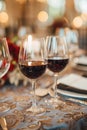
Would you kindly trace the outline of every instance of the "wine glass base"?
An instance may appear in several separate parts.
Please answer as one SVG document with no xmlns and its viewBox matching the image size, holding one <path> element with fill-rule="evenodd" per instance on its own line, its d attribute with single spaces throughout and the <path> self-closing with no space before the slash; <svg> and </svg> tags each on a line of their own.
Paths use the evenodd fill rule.
<svg viewBox="0 0 87 130">
<path fill-rule="evenodd" d="M 37 121 L 34 121 L 29 124 L 27 124 L 29 125 L 18 129 L 19 130 L 40 130 L 41 126 L 41 122 Z"/>
<path fill-rule="evenodd" d="M 61 104 L 62 103 L 60 99 L 58 98 L 60 97 L 54 97 L 52 98 L 51 98 L 45 101 L 46 104 L 53 107 L 54 108 L 58 107 L 60 103 Z"/>
<path fill-rule="evenodd" d="M 37 130 L 40 129 L 41 125 L 41 122 L 37 121 L 32 122 L 34 123 L 30 123 L 32 124 L 28 126 L 29 130 L 35 130 L 33 129 Z"/>
<path fill-rule="evenodd" d="M 25 111 L 29 112 L 33 112 L 31 113 L 36 116 L 41 116 L 45 114 L 46 110 L 46 109 L 42 107 L 33 106 L 29 108 Z"/>
</svg>

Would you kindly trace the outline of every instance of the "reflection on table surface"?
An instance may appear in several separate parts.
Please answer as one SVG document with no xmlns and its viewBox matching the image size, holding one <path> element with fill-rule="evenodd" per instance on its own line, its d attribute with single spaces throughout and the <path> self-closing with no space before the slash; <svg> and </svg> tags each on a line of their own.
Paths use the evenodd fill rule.
<svg viewBox="0 0 87 130">
<path fill-rule="evenodd" d="M 86 122 L 87 112 L 87 106 L 85 105 L 81 105 L 80 102 L 76 103 L 69 101 L 67 97 L 66 98 L 61 96 L 60 96 L 59 100 L 59 104 L 57 105 L 55 109 L 50 105 L 52 104 L 46 104 L 45 100 L 51 96 L 49 95 L 42 97 L 37 96 L 37 100 L 39 100 L 39 105 L 45 105 L 46 109 L 46 113 L 43 116 L 37 117 L 36 118 L 39 119 L 41 123 L 41 128 L 40 126 L 39 130 L 43 130 L 45 129 L 49 130 L 51 129 L 53 130 L 59 128 L 60 130 L 60 128 L 64 130 L 70 129 L 72 130 L 75 126 L 75 130 L 84 130 L 81 128 L 83 127 L 84 129 L 84 123 L 85 121 L 85 125 L 87 126 Z M 7 88 L 7 90 L 6 87 L 2 89 L 2 92 L 0 92 L 0 106 L 3 106 L 3 110 L 0 110 L 0 117 L 2 117 L 6 119 L 7 125 L 8 130 L 27 130 L 29 125 L 35 117 L 32 117 L 32 113 L 30 112 L 26 112 L 26 110 L 30 105 L 31 107 L 31 92 L 28 87 L 19 87 L 12 90 L 13 89 Z M 79 122 L 81 122 L 82 119 L 82 127 Z M 14 86 L 10 86 L 13 87 L 14 89 Z M 83 119 L 84 121 L 83 123 Z M 34 129 L 36 130 L 36 128 Z"/>
<path fill-rule="evenodd" d="M 46 102 L 47 98 L 48 100 L 52 94 L 53 94 L 50 88 L 52 87 L 53 83 L 53 77 L 51 73 L 49 75 L 45 75 L 37 82 L 37 86 L 41 86 L 43 88 L 38 89 L 37 94 L 38 105 L 43 106 L 46 108 L 46 113 L 43 115 L 39 117 L 39 116 L 34 117 L 30 111 L 26 112 L 27 108 L 31 106 L 32 98 L 32 93 L 31 86 L 24 86 L 22 85 L 17 87 L 13 85 L 4 85 L 0 91 L 0 122 L 1 126 L 0 127 L 3 127 L 3 130 L 74 130 L 87 130 L 87 103 L 86 98 L 84 99 L 77 99 L 68 97 L 61 94 L 59 96 L 59 101 L 55 108 L 52 105 L 52 104 Z M 61 77 L 66 74 L 68 75 L 69 73 L 73 72 L 77 73 L 81 75 L 84 73 L 83 71 L 73 70 L 70 68 L 70 64 L 60 76 Z M 30 129 L 29 126 L 36 117 L 40 122 L 40 127 Z M 66 72 L 67 70 L 67 74 Z"/>
</svg>

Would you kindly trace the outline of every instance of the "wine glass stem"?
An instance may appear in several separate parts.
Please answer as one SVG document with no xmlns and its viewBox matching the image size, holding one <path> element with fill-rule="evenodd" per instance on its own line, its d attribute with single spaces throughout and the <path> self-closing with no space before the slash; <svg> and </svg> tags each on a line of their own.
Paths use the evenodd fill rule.
<svg viewBox="0 0 87 130">
<path fill-rule="evenodd" d="M 57 85 L 58 75 L 55 74 L 54 76 L 55 80 L 55 84 L 54 93 L 54 98 L 57 98 Z"/>
<path fill-rule="evenodd" d="M 35 85 L 35 80 L 32 80 L 32 85 L 33 93 L 32 106 L 35 107 L 37 106 L 36 102 L 36 98 L 35 89 L 36 88 Z"/>
</svg>

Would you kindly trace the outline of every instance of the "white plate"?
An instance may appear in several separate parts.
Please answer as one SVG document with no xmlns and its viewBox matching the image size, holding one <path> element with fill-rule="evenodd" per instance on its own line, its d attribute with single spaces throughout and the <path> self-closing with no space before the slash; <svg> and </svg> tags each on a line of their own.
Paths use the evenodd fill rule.
<svg viewBox="0 0 87 130">
<path fill-rule="evenodd" d="M 78 98 L 87 99 L 87 94 L 81 94 L 73 92 L 62 90 L 58 89 L 57 92 L 63 95 L 71 97 Z"/>
<path fill-rule="evenodd" d="M 87 91 L 87 78 L 85 78 L 77 74 L 72 73 L 68 75 L 63 77 L 58 81 L 63 84 L 60 85 L 64 84 L 68 86 L 74 87 L 72 88 L 75 89 L 73 88 L 77 89 Z M 80 91 L 76 92 L 72 91 L 64 90 L 61 88 L 62 89 L 57 89 L 59 90 L 57 91 L 63 95 L 70 96 L 71 97 L 82 98 L 86 98 L 87 100 L 87 94 L 81 93 L 78 92 Z"/>
<path fill-rule="evenodd" d="M 87 71 L 87 66 L 85 64 L 85 66 L 81 64 L 81 65 L 78 64 L 78 60 L 79 59 L 75 58 L 72 63 L 72 67 L 78 70 Z"/>
<path fill-rule="evenodd" d="M 84 65 L 87 66 L 87 56 L 82 56 L 78 57 L 78 59 L 76 58 L 77 59 L 76 62 L 78 64 Z"/>
<path fill-rule="evenodd" d="M 87 67 L 74 64 L 73 66 L 72 64 L 73 68 L 74 68 L 78 70 L 87 71 Z"/>
</svg>

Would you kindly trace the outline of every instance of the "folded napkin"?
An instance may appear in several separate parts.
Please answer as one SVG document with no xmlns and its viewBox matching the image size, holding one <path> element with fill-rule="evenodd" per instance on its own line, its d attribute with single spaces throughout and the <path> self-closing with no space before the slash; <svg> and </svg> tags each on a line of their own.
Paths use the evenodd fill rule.
<svg viewBox="0 0 87 130">
<path fill-rule="evenodd" d="M 79 65 L 87 66 L 87 56 L 82 56 L 77 59 L 75 59 L 76 64 Z"/>
<path fill-rule="evenodd" d="M 60 85 L 59 83 L 58 85 L 58 89 L 66 91 L 73 92 L 81 94 L 87 94 L 87 78 L 81 76 L 73 73 L 72 74 L 68 74 L 70 75 L 64 77 L 59 80 Z"/>
<path fill-rule="evenodd" d="M 60 83 L 58 86 L 58 90 L 59 89 L 67 91 L 74 92 L 82 94 L 87 94 L 87 90 L 83 90 L 81 89 L 75 88 L 71 86 Z"/>
</svg>

